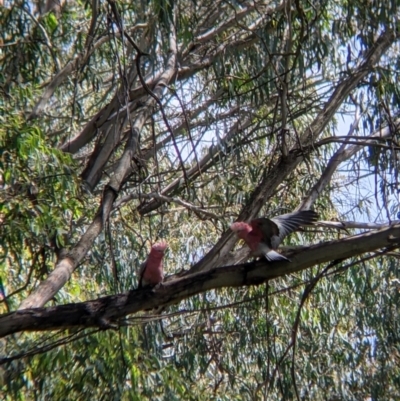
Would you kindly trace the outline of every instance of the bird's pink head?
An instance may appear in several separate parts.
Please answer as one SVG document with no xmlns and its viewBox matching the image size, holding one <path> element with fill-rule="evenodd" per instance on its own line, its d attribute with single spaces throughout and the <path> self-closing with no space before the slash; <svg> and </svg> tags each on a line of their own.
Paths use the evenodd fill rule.
<svg viewBox="0 0 400 401">
<path fill-rule="evenodd" d="M 163 241 L 160 241 L 152 245 L 151 250 L 154 251 L 162 253 L 164 253 L 168 246 L 167 242 Z"/>
<path fill-rule="evenodd" d="M 244 222 L 236 222 L 232 224 L 231 223 L 230 229 L 235 232 L 238 236 L 238 237 L 243 239 L 246 238 L 248 233 L 252 231 L 252 227 L 248 224 Z"/>
</svg>

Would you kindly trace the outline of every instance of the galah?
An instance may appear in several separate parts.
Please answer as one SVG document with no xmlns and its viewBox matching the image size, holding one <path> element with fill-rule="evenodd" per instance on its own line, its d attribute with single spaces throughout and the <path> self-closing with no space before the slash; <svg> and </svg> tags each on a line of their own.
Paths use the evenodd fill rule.
<svg viewBox="0 0 400 401">
<path fill-rule="evenodd" d="M 163 264 L 163 259 L 165 251 L 168 246 L 167 242 L 161 241 L 152 245 L 151 249 L 146 261 L 142 263 L 139 274 L 139 283 L 138 288 L 145 286 L 154 286 L 162 282 L 164 277 Z"/>
<path fill-rule="evenodd" d="M 254 256 L 263 256 L 269 261 L 290 261 L 289 259 L 275 251 L 285 237 L 296 230 L 301 226 L 306 225 L 312 225 L 318 219 L 318 214 L 311 210 L 305 210 L 281 215 L 270 219 L 262 218 L 251 220 L 249 224 L 244 222 L 235 222 L 230 226 L 231 230 L 235 232 L 239 238 L 244 240 L 251 250 Z"/>
</svg>

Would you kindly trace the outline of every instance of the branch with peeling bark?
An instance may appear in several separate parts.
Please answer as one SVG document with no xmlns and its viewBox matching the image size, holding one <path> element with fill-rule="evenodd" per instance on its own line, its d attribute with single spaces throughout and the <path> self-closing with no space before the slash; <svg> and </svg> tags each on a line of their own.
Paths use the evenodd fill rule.
<svg viewBox="0 0 400 401">
<path fill-rule="evenodd" d="M 89 143 L 98 134 L 98 130 L 107 120 L 107 127 L 116 125 L 117 110 L 120 110 L 118 96 L 115 96 L 113 100 L 95 115 L 87 125 L 73 138 L 61 146 L 61 150 L 73 153 L 78 152 L 81 148 Z M 198 62 L 190 63 L 190 57 L 195 48 L 192 48 L 189 53 L 185 54 L 185 58 L 180 61 L 181 67 L 176 70 L 176 81 L 182 81 L 188 79 L 200 70 L 210 65 L 220 56 L 231 49 L 237 50 L 248 46 L 256 41 L 256 36 L 251 34 L 246 37 L 226 42 L 211 50 L 206 52 L 209 55 Z M 145 78 L 146 85 L 154 91 L 153 87 L 156 87 L 162 74 L 162 68 L 148 74 Z M 129 92 L 129 102 L 136 103 L 141 101 L 143 96 L 147 93 L 142 84 Z M 68 74 L 72 72 L 72 66 L 65 66 L 68 70 Z M 179 54 L 181 49 L 175 49 Z M 61 84 L 57 81 L 57 85 Z M 50 94 L 54 93 L 54 89 Z M 205 48 L 208 49 L 209 45 Z"/>
<path fill-rule="evenodd" d="M 129 139 L 117 170 L 110 182 L 105 188 L 100 206 L 95 218 L 81 238 L 71 251 L 70 251 L 58 261 L 54 269 L 49 275 L 20 305 L 20 309 L 36 307 L 45 305 L 67 282 L 74 271 L 90 249 L 98 235 L 102 232 L 120 188 L 129 168 L 131 160 L 136 149 L 138 133 L 132 135 Z M 61 255 L 67 252 L 61 251 Z"/>
<path fill-rule="evenodd" d="M 132 126 L 130 131 L 130 135 L 125 147 L 124 152 L 112 177 L 104 190 L 101 204 L 94 220 L 75 247 L 64 256 L 57 264 L 46 280 L 40 283 L 36 290 L 21 303 L 20 309 L 37 307 L 45 305 L 59 290 L 69 279 L 72 273 L 83 259 L 93 244 L 94 241 L 103 229 L 111 211 L 114 202 L 126 178 L 130 172 L 131 162 L 137 150 L 139 134 L 148 117 L 148 111 L 143 109 Z M 171 51 L 164 74 L 161 76 L 160 81 L 155 89 L 156 93 L 163 90 L 165 86 L 172 78 L 175 72 L 176 56 L 175 38 L 171 38 Z"/>
<path fill-rule="evenodd" d="M 181 278 L 172 276 L 160 286 L 153 288 L 134 290 L 124 294 L 105 297 L 92 301 L 46 308 L 40 308 L 21 310 L 4 315 L 0 317 L 0 337 L 23 331 L 41 331 L 88 327 L 97 327 L 108 328 L 119 323 L 127 315 L 150 309 L 169 306 L 192 296 L 209 290 L 227 287 L 237 287 L 253 285 L 259 285 L 269 280 L 306 269 L 310 267 L 335 260 L 342 260 L 371 252 L 375 252 L 383 248 L 392 248 L 400 246 L 400 224 L 389 226 L 382 230 L 370 232 L 340 240 L 314 245 L 290 256 L 291 262 L 268 263 L 264 260 L 245 264 L 215 268 L 202 273 L 188 274 Z"/>
</svg>

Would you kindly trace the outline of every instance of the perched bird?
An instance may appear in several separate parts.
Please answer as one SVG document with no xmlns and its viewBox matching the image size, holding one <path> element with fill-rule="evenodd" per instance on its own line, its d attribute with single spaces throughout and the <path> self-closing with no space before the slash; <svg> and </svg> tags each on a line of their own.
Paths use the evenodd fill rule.
<svg viewBox="0 0 400 401">
<path fill-rule="evenodd" d="M 244 222 L 239 222 L 233 223 L 230 227 L 232 231 L 236 232 L 239 238 L 243 239 L 252 251 L 253 256 L 263 256 L 269 261 L 280 261 L 284 260 L 289 261 L 289 259 L 275 251 L 286 236 L 293 232 L 301 226 L 313 224 L 318 219 L 318 214 L 311 210 L 305 210 L 286 214 L 275 217 L 271 219 L 263 218 L 254 219 L 248 224 Z"/>
<path fill-rule="evenodd" d="M 145 286 L 154 286 L 162 282 L 164 277 L 163 264 L 163 259 L 165 251 L 168 246 L 167 242 L 161 241 L 152 245 L 151 249 L 146 261 L 142 263 L 139 274 L 139 283 L 138 288 Z"/>
</svg>

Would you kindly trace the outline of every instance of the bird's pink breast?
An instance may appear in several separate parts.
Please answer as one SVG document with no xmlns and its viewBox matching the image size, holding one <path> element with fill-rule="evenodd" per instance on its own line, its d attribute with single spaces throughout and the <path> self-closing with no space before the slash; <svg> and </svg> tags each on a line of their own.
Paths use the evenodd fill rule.
<svg viewBox="0 0 400 401">
<path fill-rule="evenodd" d="M 146 266 L 143 273 L 143 279 L 146 283 L 150 284 L 155 285 L 163 281 L 164 276 L 163 269 L 163 263 L 162 259 L 163 255 L 155 254 L 151 252 L 147 261 Z"/>
<path fill-rule="evenodd" d="M 256 228 L 253 228 L 253 230 L 247 234 L 246 238 L 245 240 L 250 249 L 254 252 L 257 251 L 261 243 L 262 239 L 262 234 L 260 230 Z"/>
</svg>

